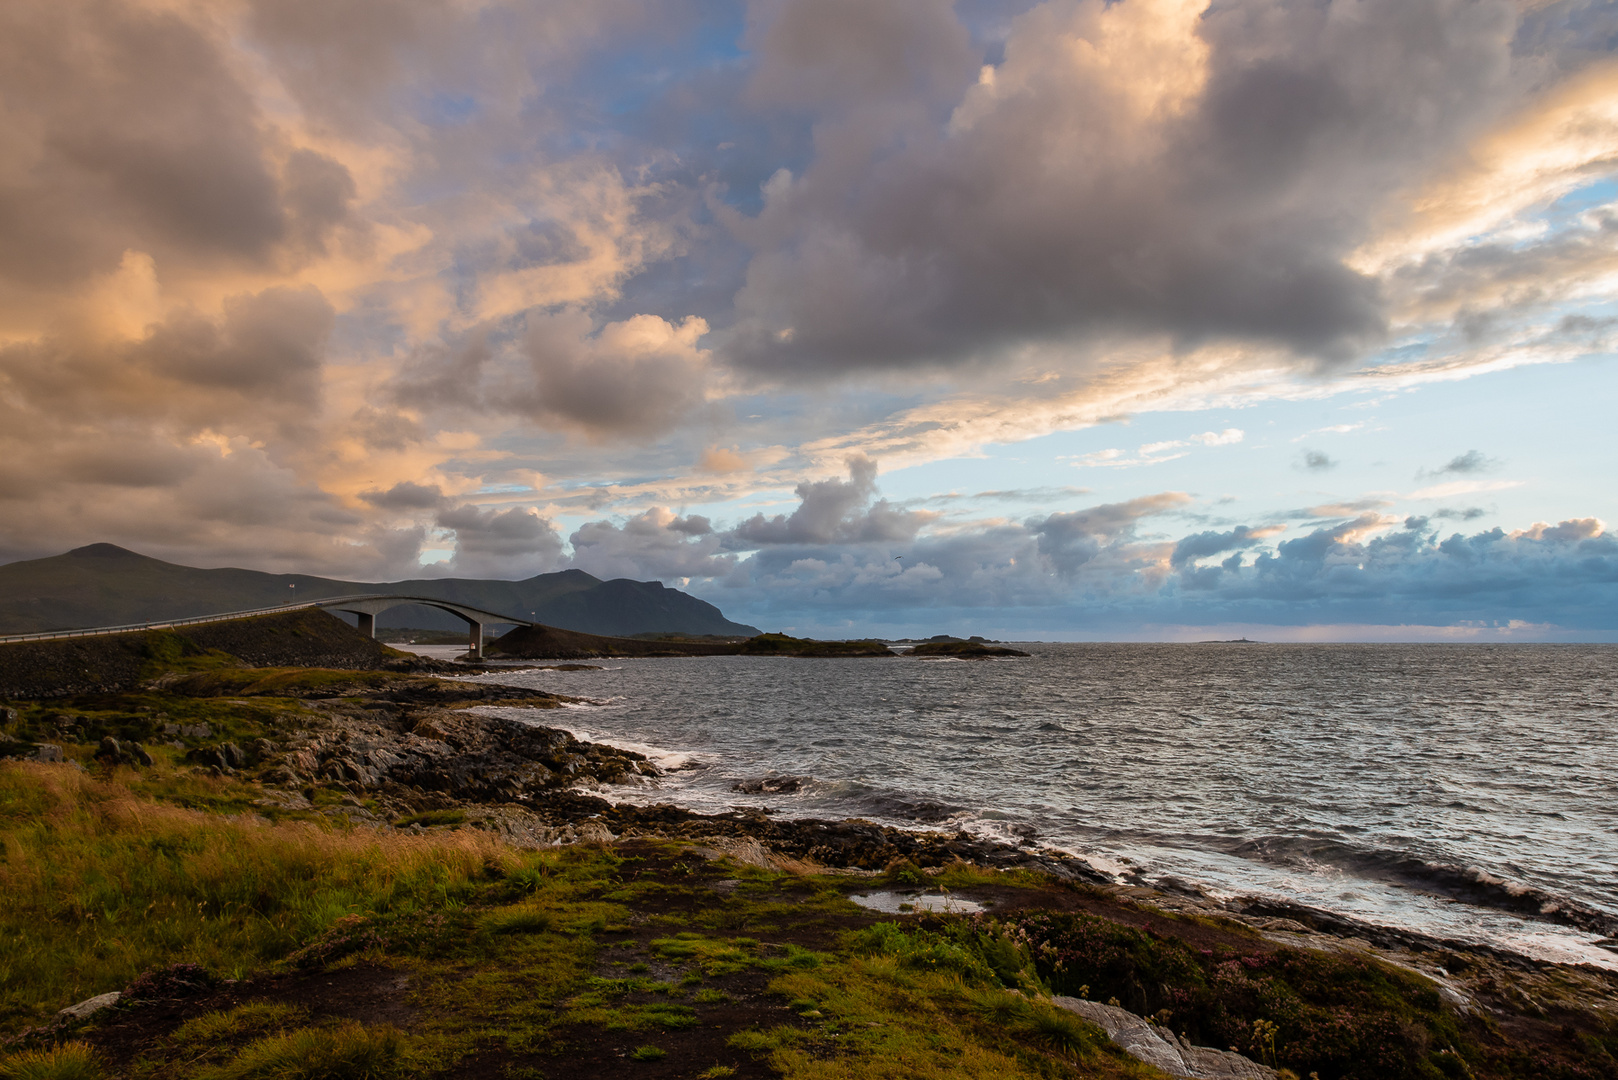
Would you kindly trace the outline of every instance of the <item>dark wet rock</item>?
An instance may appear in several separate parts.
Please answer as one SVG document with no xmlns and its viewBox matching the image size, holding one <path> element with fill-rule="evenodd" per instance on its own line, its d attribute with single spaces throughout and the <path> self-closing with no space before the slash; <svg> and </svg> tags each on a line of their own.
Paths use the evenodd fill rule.
<svg viewBox="0 0 1618 1080">
<path fill-rule="evenodd" d="M 247 763 L 247 756 L 235 743 L 227 742 L 220 746 L 219 751 L 227 767 L 234 769 L 243 768 Z"/>
<path fill-rule="evenodd" d="M 747 794 L 795 794 L 801 791 L 812 781 L 813 777 L 784 775 L 771 775 L 757 779 L 740 781 L 733 785 L 731 790 Z"/>
</svg>

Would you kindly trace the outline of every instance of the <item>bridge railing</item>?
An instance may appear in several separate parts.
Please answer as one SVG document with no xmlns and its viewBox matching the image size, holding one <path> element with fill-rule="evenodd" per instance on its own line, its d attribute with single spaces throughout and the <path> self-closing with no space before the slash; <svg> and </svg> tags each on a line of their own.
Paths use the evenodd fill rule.
<svg viewBox="0 0 1618 1080">
<path fill-rule="evenodd" d="M 0 636 L 0 644 L 7 643 L 101 636 L 150 630 L 156 630 L 234 620 L 291 611 L 333 607 L 368 600 L 397 599 L 388 594 L 353 594 L 344 596 L 319 598 L 305 601 L 289 602 L 274 606 L 211 615 L 152 621 L 103 627 L 41 632 L 17 635 Z M 434 598 L 399 597 L 398 599 L 422 600 L 432 604 Z M 514 624 L 524 624 L 531 620 L 509 619 Z M 497 621 L 506 622 L 508 618 L 502 616 Z"/>
</svg>

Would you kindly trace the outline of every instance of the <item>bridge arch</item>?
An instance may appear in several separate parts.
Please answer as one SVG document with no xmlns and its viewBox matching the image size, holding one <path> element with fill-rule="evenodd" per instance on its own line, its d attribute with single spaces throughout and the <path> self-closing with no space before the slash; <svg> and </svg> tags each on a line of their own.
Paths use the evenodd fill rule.
<svg viewBox="0 0 1618 1080">
<path fill-rule="evenodd" d="M 326 611 L 338 611 L 355 615 L 359 621 L 358 629 L 374 638 L 376 615 L 395 607 L 413 605 L 433 607 L 456 616 L 468 624 L 470 653 L 480 659 L 483 654 L 483 626 L 489 623 L 507 623 L 517 625 L 538 625 L 533 620 L 515 617 L 441 599 L 415 596 L 389 595 L 365 595 L 314 601 L 312 605 Z"/>
</svg>

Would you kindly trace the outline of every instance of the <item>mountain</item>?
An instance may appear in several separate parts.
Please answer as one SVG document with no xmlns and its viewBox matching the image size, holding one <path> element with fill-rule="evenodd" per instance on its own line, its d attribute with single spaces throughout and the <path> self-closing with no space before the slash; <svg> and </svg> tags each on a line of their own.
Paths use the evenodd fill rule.
<svg viewBox="0 0 1618 1080">
<path fill-rule="evenodd" d="M 57 556 L 0 565 L 0 635 L 143 622 L 272 606 L 289 601 L 364 593 L 404 594 L 450 600 L 579 632 L 618 637 L 644 633 L 672 633 L 754 636 L 758 629 L 728 620 L 717 607 L 658 583 L 618 579 L 605 582 L 576 569 L 514 581 L 446 578 L 367 583 L 230 568 L 200 569 L 169 563 L 105 543 L 82 547 Z M 431 608 L 412 606 L 393 609 L 378 618 L 378 626 L 457 630 L 465 625 L 453 616 Z"/>
</svg>

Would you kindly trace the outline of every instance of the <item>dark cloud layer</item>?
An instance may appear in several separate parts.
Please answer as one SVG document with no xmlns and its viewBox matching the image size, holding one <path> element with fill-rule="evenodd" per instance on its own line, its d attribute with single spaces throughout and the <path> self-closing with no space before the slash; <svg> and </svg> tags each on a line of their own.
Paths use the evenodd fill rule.
<svg viewBox="0 0 1618 1080">
<path fill-rule="evenodd" d="M 781 74 L 768 100 L 812 110 L 817 117 L 815 159 L 802 176 L 772 179 L 764 212 L 735 228 L 754 251 L 729 348 L 740 363 L 776 370 L 881 366 L 981 354 L 1015 341 L 1060 340 L 1120 327 L 1194 341 L 1216 338 L 1271 341 L 1313 359 L 1345 359 L 1379 338 L 1386 320 L 1377 283 L 1346 266 L 1344 256 L 1368 235 L 1370 211 L 1383 190 L 1407 182 L 1492 114 L 1512 88 L 1511 44 L 1518 8 L 1506 0 L 1373 0 L 1353 6 L 1251 2 L 1202 6 L 1162 0 L 1060 2 L 1041 5 L 1017 19 L 993 77 L 971 86 L 958 37 L 916 27 L 936 9 L 886 0 L 863 19 L 815 22 L 814 47 L 848 56 L 848 85 L 905 86 L 907 108 L 849 108 L 839 95 Z M 798 53 L 776 57 L 764 32 L 760 81 L 798 62 Z M 773 6 L 770 27 L 820 8 L 804 1 Z M 955 110 L 949 125 L 930 122 L 940 107 Z"/>
</svg>

